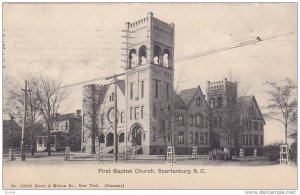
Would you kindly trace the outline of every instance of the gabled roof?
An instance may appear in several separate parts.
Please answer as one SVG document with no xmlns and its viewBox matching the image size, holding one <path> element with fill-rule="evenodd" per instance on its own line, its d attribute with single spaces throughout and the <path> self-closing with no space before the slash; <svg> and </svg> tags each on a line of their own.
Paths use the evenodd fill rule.
<svg viewBox="0 0 300 195">
<path fill-rule="evenodd" d="M 244 96 L 238 97 L 237 101 L 239 101 L 237 102 L 243 104 L 245 108 L 247 108 L 251 106 L 251 105 L 252 100 L 255 104 L 257 108 L 258 112 L 260 116 L 264 121 L 265 123 L 265 121 L 262 114 L 260 109 L 257 103 L 255 96 L 251 95 L 249 96 Z"/>
<path fill-rule="evenodd" d="M 198 88 L 190 88 L 192 89 L 187 89 L 183 90 L 178 94 L 185 104 L 188 105 L 194 96 Z"/>
<path fill-rule="evenodd" d="M 15 120 L 13 120 L 13 122 L 10 120 L 3 120 L 3 130 L 6 131 L 11 131 L 12 128 L 14 128 L 14 131 L 21 131 L 21 127 L 19 126 Z"/>
<path fill-rule="evenodd" d="M 182 90 L 179 94 L 179 95 L 186 105 L 189 106 L 190 102 L 191 102 L 195 95 L 198 90 L 200 91 L 200 94 L 202 94 L 204 98 L 204 102 L 203 103 L 207 105 L 207 103 L 204 95 L 199 85 L 198 87 L 189 89 Z"/>
<path fill-rule="evenodd" d="M 174 107 L 178 109 L 186 109 L 187 107 L 185 103 L 179 95 L 174 91 Z"/>
<path fill-rule="evenodd" d="M 119 87 L 123 94 L 125 94 L 125 80 L 118 80 L 118 82 L 117 82 Z"/>
</svg>

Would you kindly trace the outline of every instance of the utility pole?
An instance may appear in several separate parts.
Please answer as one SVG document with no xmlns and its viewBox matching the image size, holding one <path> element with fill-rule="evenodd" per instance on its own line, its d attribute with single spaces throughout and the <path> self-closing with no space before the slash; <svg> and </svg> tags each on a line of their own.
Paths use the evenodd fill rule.
<svg viewBox="0 0 300 195">
<path fill-rule="evenodd" d="M 117 81 L 118 83 L 117 77 L 124 75 L 124 73 L 120 73 L 122 74 L 115 74 L 111 76 L 107 77 L 106 76 L 106 80 L 113 79 L 113 83 L 115 84 L 114 94 L 114 158 L 115 164 L 118 160 L 118 140 L 117 131 L 118 117 L 117 100 Z"/>
<path fill-rule="evenodd" d="M 14 159 L 14 123 L 13 125 L 14 121 L 14 117 L 11 115 L 10 114 L 11 122 L 11 155 L 10 160 L 13 161 Z"/>
<path fill-rule="evenodd" d="M 27 88 L 27 80 L 25 80 L 25 89 L 22 89 L 22 92 L 23 90 L 25 94 L 24 95 L 24 109 L 23 114 L 24 112 L 23 116 L 22 131 L 21 145 L 21 149 L 22 161 L 25 161 L 25 152 L 24 139 L 25 129 L 26 121 L 26 117 L 27 101 L 27 92 L 29 92 L 29 90 Z"/>
</svg>

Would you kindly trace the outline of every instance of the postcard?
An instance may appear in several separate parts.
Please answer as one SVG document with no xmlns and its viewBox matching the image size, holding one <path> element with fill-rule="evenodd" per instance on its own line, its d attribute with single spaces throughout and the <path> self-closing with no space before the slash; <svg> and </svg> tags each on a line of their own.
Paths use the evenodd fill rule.
<svg viewBox="0 0 300 195">
<path fill-rule="evenodd" d="M 297 40 L 297 3 L 160 3 L 3 3 L 3 32 L 3 89 L 3 127 L 2 136 L 3 158 L 3 190 L 39 190 L 158 189 L 263 190 L 256 193 L 270 194 L 274 189 L 286 194 L 294 194 L 297 187 Z"/>
</svg>

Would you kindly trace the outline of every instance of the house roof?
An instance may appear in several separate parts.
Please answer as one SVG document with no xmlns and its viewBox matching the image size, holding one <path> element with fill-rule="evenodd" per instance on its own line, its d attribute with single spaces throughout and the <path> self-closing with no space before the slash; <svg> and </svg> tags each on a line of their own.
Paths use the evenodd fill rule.
<svg viewBox="0 0 300 195">
<path fill-rule="evenodd" d="M 198 89 L 199 88 L 192 88 L 190 89 L 186 89 L 181 91 L 179 94 L 180 97 L 186 105 L 188 105 L 194 96 L 196 92 Z"/>
<path fill-rule="evenodd" d="M 69 114 L 65 114 L 57 116 L 55 118 L 56 121 L 60 121 L 72 119 L 81 119 L 81 117 L 77 117 L 77 114 L 75 113 L 67 113 Z"/>
<path fill-rule="evenodd" d="M 208 105 L 207 104 L 205 97 L 205 96 L 202 91 L 200 86 L 199 86 L 195 88 L 193 88 L 182 90 L 179 94 L 179 95 L 186 105 L 188 106 L 194 97 L 197 91 L 199 90 L 201 95 L 203 95 L 204 99 L 204 104 Z"/>
<path fill-rule="evenodd" d="M 245 106 L 244 107 L 248 108 L 251 104 L 252 100 L 253 101 L 258 109 L 258 112 L 260 116 L 264 121 L 265 123 L 265 121 L 262 114 L 260 109 L 257 103 L 255 96 L 251 95 L 249 96 L 242 96 L 238 97 L 237 101 L 240 103 L 241 103 Z"/>
<path fill-rule="evenodd" d="M 187 107 L 185 103 L 181 97 L 174 91 L 174 102 L 175 108 L 182 109 L 188 108 Z"/>
<path fill-rule="evenodd" d="M 14 128 L 14 131 L 21 131 L 21 127 L 17 124 L 15 120 L 13 120 L 13 122 L 10 120 L 3 120 L 3 130 L 6 131 L 11 131 L 12 128 Z"/>
</svg>

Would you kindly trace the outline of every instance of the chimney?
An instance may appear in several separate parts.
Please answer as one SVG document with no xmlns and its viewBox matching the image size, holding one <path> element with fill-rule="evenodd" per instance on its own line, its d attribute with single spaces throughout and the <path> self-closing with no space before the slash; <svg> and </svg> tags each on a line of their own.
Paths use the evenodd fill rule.
<svg viewBox="0 0 300 195">
<path fill-rule="evenodd" d="M 77 117 L 81 117 L 81 110 L 76 110 L 77 116 Z"/>
<path fill-rule="evenodd" d="M 55 116 L 58 117 L 61 115 L 58 113 L 56 113 Z"/>
</svg>

